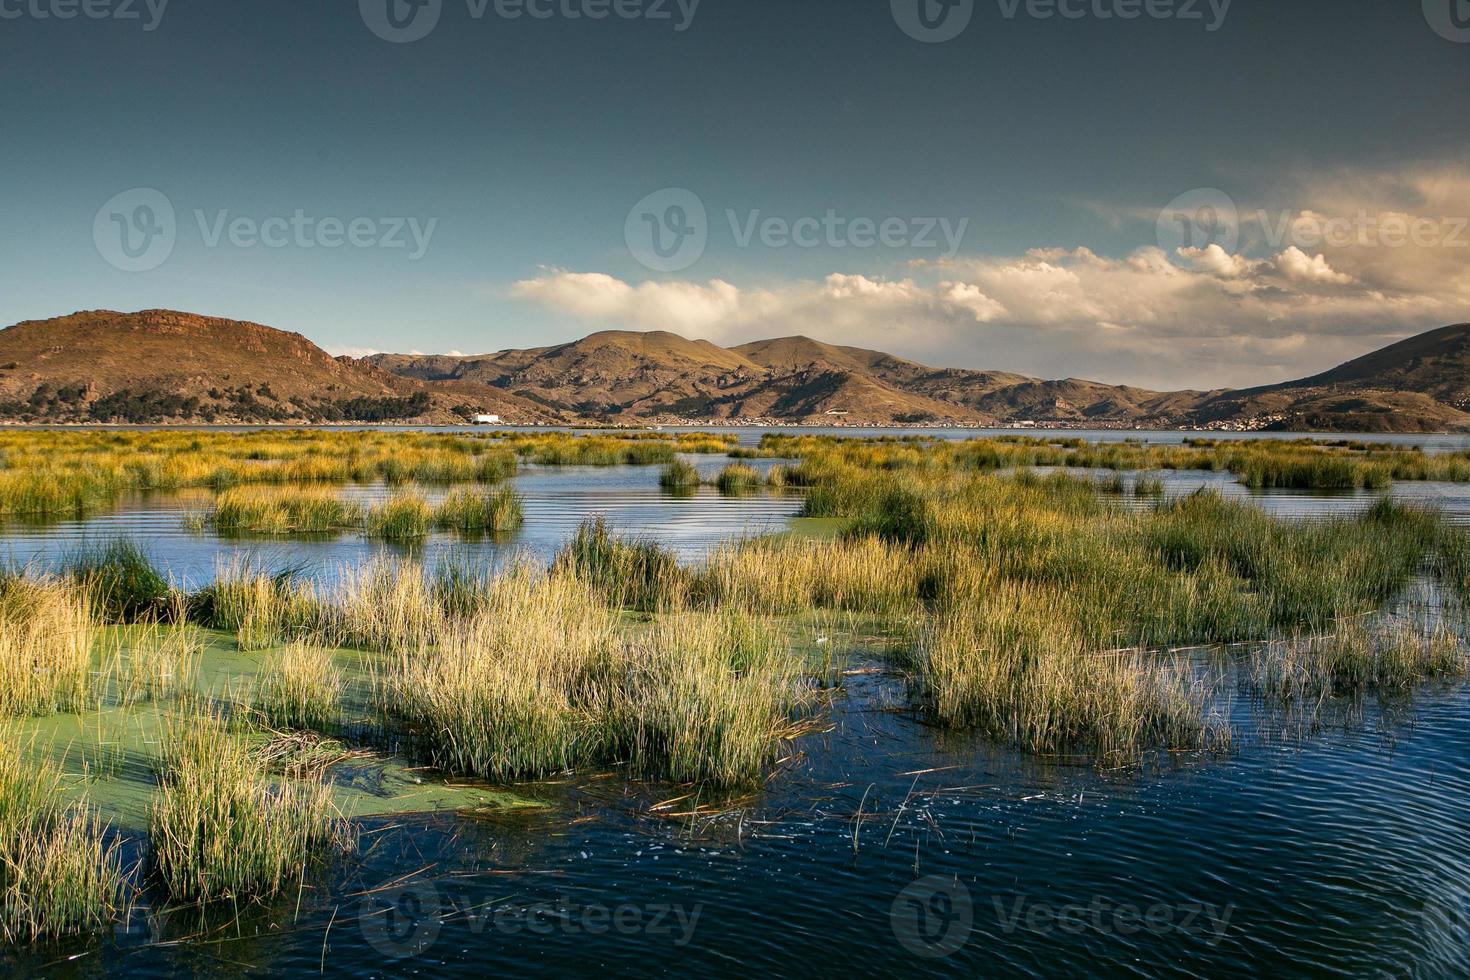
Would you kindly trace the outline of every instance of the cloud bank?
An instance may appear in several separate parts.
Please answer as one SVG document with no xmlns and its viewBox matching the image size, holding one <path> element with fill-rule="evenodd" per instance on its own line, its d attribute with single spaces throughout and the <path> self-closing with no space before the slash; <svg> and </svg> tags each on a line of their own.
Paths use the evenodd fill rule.
<svg viewBox="0 0 1470 980">
<path fill-rule="evenodd" d="M 550 268 L 513 286 L 513 296 L 596 328 L 663 329 L 724 344 L 799 333 L 830 342 L 877 348 L 933 364 L 1014 371 L 1045 377 L 1079 377 L 1165 389 L 1247 386 L 1303 376 L 1421 330 L 1470 319 L 1470 235 L 1461 216 L 1470 215 L 1470 170 L 1454 167 L 1417 167 L 1393 173 L 1312 175 L 1290 190 L 1300 205 L 1241 205 L 1236 248 L 1212 244 L 1166 249 L 1146 239 L 1125 256 L 1103 256 L 1085 247 L 1039 247 L 1020 255 L 910 262 L 883 276 L 835 272 L 821 280 L 785 280 L 744 287 L 722 280 L 665 279 L 631 283 L 603 273 Z M 1141 227 L 1158 216 L 1142 210 L 1132 219 Z"/>
</svg>

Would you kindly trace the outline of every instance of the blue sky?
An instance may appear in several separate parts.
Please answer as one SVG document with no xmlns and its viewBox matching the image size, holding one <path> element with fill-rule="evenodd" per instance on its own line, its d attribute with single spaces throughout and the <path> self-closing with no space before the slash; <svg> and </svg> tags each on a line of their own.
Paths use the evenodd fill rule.
<svg viewBox="0 0 1470 980">
<path fill-rule="evenodd" d="M 567 17 L 612 0 L 555 0 L 543 17 L 507 18 L 473 0 L 440 0 L 437 25 L 418 41 L 390 43 L 369 26 L 391 0 L 209 2 L 93 0 L 96 15 L 59 19 L 67 0 L 0 0 L 4 231 L 0 235 L 0 323 L 93 308 L 177 308 L 296 329 L 332 350 L 482 351 L 560 342 L 603 327 L 665 328 L 726 343 L 795 332 L 878 347 L 932 362 L 1168 386 L 1212 387 L 1287 376 L 1429 326 L 1470 318 L 1470 249 L 1456 245 L 1455 219 L 1469 212 L 1470 38 L 1434 21 L 1433 3 L 1149 0 L 1169 16 L 1118 17 L 1130 0 L 1091 0 L 1046 18 L 1047 5 L 976 0 L 968 26 L 952 40 L 928 44 L 905 34 L 894 6 L 930 0 L 685 0 L 617 0 L 639 16 Z M 1370 217 L 1369 245 L 1296 242 L 1243 226 L 1229 241 L 1159 242 L 1158 213 L 1192 189 L 1219 191 L 1242 215 Z M 669 272 L 647 266 L 627 236 L 630 208 L 665 187 L 690 191 L 707 213 L 698 260 Z M 135 217 L 140 187 L 159 191 L 175 213 L 167 258 L 144 271 L 125 271 L 95 236 Z M 1409 247 L 1386 247 L 1374 236 L 1384 213 L 1433 221 L 1438 232 Z M 795 246 L 780 232 L 831 218 L 843 229 Z M 928 221 L 965 229 L 959 248 L 922 242 Z M 862 226 L 893 222 L 891 242 L 863 247 Z M 273 239 L 293 219 L 308 231 Z"/>
</svg>

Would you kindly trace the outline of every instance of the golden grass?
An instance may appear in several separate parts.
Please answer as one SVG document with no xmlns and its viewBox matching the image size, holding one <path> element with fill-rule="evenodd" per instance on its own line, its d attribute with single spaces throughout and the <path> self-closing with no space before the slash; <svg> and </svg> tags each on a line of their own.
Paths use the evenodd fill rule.
<svg viewBox="0 0 1470 980">
<path fill-rule="evenodd" d="M 81 710 L 92 698 L 92 653 L 96 632 L 93 615 L 86 593 L 80 587 L 53 580 L 12 577 L 0 580 L 0 716 L 38 715 Z"/>
<path fill-rule="evenodd" d="M 343 670 L 336 666 L 331 650 L 313 643 L 297 640 L 271 655 L 257 684 L 253 705 L 272 727 L 330 732 L 341 717 L 344 680 Z"/>
<path fill-rule="evenodd" d="M 51 763 L 24 761 L 24 747 L 13 730 L 0 728 L 0 938 L 11 944 L 97 933 L 126 913 L 128 901 L 118 839 L 109 840 L 98 814 L 87 806 L 62 804 L 61 772 Z"/>
<path fill-rule="evenodd" d="M 312 858 L 345 839 L 345 827 L 332 804 L 328 785 L 322 780 L 287 780 L 275 785 L 262 775 L 262 763 L 217 714 L 198 714 L 175 723 L 167 732 L 159 792 L 150 811 L 151 856 L 156 875 L 171 899 L 194 902 L 272 897 L 299 883 Z"/>
</svg>

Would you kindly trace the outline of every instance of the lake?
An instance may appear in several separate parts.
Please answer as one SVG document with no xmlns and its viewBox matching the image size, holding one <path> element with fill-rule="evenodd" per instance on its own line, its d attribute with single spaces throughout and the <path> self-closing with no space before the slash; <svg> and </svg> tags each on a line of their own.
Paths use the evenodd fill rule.
<svg viewBox="0 0 1470 980">
<path fill-rule="evenodd" d="M 855 975 L 1466 976 L 1470 960 L 1470 686 L 1444 683 L 1331 711 L 1306 728 L 1230 685 L 1218 706 L 1240 733 L 1227 756 L 1173 756 L 1140 769 L 1100 770 L 1087 758 L 1043 758 L 929 727 L 909 708 L 903 680 L 879 657 L 865 626 L 836 624 L 831 641 L 846 651 L 846 669 L 821 726 L 800 738 L 761 789 L 735 799 L 708 800 L 613 773 L 578 773 L 512 787 L 544 809 L 367 820 L 356 853 L 306 888 L 300 903 L 250 910 L 207 942 L 179 942 L 202 927 L 183 917 L 134 916 L 105 947 L 5 955 L 15 970 L 61 976 L 414 976 L 497 973 L 515 976 L 708 974 L 810 977 Z M 657 487 L 658 467 L 526 468 L 513 482 L 526 501 L 525 530 L 506 540 L 467 541 L 439 535 L 412 552 L 433 563 L 454 555 L 493 565 L 520 551 L 548 558 L 585 517 L 602 514 L 618 532 L 655 539 L 693 562 L 721 540 L 782 529 L 801 507 L 799 495 L 670 496 Z M 48 564 L 85 540 L 120 533 L 136 536 L 181 584 L 206 582 L 219 561 L 240 552 L 329 581 L 337 568 L 391 548 L 348 534 L 325 540 L 229 540 L 185 529 L 182 515 L 205 507 L 207 493 L 132 496 L 110 514 L 40 526 L 6 525 L 0 551 L 16 563 Z M 1310 519 L 1365 508 L 1374 493 L 1251 492 L 1223 473 L 1162 473 L 1170 497 L 1210 485 L 1288 519 Z M 1470 486 L 1399 483 L 1394 494 L 1439 505 L 1458 523 L 1470 523 Z M 689 457 L 708 478 L 725 465 L 724 457 Z M 343 493 L 370 500 L 390 491 L 358 486 Z"/>
</svg>

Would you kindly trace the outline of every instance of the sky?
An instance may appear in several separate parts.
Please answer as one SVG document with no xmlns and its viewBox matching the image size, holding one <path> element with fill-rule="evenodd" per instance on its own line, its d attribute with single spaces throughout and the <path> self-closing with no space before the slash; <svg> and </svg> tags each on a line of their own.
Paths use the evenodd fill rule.
<svg viewBox="0 0 1470 980">
<path fill-rule="evenodd" d="M 1302 376 L 1423 330 L 1470 318 L 1470 0 L 250 0 L 0 0 L 0 324 L 90 309 L 172 308 L 297 330 L 333 352 L 477 353 L 566 342 L 600 329 L 666 330 L 723 344 L 794 334 L 889 351 L 927 363 L 1172 389 L 1254 385 Z"/>
</svg>

